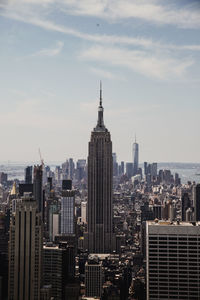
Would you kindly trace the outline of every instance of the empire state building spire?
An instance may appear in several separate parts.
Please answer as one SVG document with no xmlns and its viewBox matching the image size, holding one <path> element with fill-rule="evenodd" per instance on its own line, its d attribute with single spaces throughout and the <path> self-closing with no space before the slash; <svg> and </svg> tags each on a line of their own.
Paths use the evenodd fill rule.
<svg viewBox="0 0 200 300">
<path fill-rule="evenodd" d="M 100 106 L 102 106 L 102 82 L 100 80 Z"/>
<path fill-rule="evenodd" d="M 100 80 L 100 98 L 98 110 L 98 118 L 97 125 L 95 129 L 95 131 L 104 131 L 105 129 L 103 117 L 103 112 L 104 110 L 102 104 L 102 83 Z"/>
</svg>

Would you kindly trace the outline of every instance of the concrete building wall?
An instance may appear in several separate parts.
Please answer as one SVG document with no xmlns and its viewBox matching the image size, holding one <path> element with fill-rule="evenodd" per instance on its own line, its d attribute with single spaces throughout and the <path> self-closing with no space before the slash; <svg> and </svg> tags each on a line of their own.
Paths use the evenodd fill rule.
<svg viewBox="0 0 200 300">
<path fill-rule="evenodd" d="M 187 223 L 189 222 L 174 223 L 161 221 L 155 222 L 148 221 L 146 225 L 146 241 L 147 277 L 147 300 L 173 299 L 189 300 L 196 299 L 200 299 L 200 268 L 199 264 L 200 256 L 200 223 Z"/>
</svg>

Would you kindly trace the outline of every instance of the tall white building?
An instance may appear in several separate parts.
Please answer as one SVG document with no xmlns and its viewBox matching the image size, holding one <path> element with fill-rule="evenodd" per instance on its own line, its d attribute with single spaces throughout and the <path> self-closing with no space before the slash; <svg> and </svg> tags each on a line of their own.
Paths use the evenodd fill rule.
<svg viewBox="0 0 200 300">
<path fill-rule="evenodd" d="M 163 299 L 167 300 L 171 299 L 190 300 L 195 300 L 200 299 L 200 250 L 200 222 L 196 223 L 194 222 L 180 222 L 176 223 L 161 221 L 146 221 L 146 253 L 147 275 L 147 300 L 159 300 Z"/>
<path fill-rule="evenodd" d="M 81 201 L 81 220 L 83 223 L 87 223 L 87 202 L 83 201 L 82 203 Z"/>
<path fill-rule="evenodd" d="M 75 233 L 75 192 L 71 190 L 65 190 L 62 192 L 61 205 L 61 234 L 66 234 L 66 235 Z"/>
<path fill-rule="evenodd" d="M 138 173 L 139 161 L 139 145 L 136 141 L 136 137 L 135 139 L 135 142 L 133 144 L 133 175 L 136 175 Z"/>
</svg>

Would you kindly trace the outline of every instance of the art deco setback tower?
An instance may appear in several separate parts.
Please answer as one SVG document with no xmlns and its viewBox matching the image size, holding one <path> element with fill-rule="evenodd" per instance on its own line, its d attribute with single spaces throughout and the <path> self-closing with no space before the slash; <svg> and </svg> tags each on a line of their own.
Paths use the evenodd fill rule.
<svg viewBox="0 0 200 300">
<path fill-rule="evenodd" d="M 112 201 L 113 171 L 112 148 L 112 144 L 110 134 L 104 124 L 103 118 L 102 95 L 102 90 L 100 86 L 100 101 L 98 109 L 98 119 L 97 124 L 91 134 L 91 139 L 89 143 L 88 168 L 88 231 L 86 235 L 86 247 L 90 253 L 110 253 L 112 250 L 112 222 L 113 206 Z"/>
</svg>

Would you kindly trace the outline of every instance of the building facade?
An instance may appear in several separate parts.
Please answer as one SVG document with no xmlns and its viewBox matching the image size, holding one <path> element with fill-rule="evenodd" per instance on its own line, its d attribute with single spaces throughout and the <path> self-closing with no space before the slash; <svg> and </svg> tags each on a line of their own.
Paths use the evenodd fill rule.
<svg viewBox="0 0 200 300">
<path fill-rule="evenodd" d="M 101 298 L 102 292 L 102 286 L 103 282 L 102 281 L 103 279 L 102 262 L 92 261 L 88 261 L 85 265 L 85 291 L 86 297 L 97 297 Z"/>
<path fill-rule="evenodd" d="M 64 190 L 62 191 L 61 204 L 61 234 L 65 234 L 67 235 L 74 234 L 75 232 L 75 192 L 72 190 Z"/>
<path fill-rule="evenodd" d="M 11 216 L 9 246 L 9 281 L 8 286 L 9 300 L 39 300 L 40 296 L 42 264 L 42 222 L 41 213 L 37 213 L 37 203 L 28 195 L 16 201 L 16 210 Z"/>
<path fill-rule="evenodd" d="M 200 244 L 200 223 L 192 222 L 178 222 L 178 223 L 159 221 L 147 221 L 146 226 L 146 252 L 147 274 L 147 300 L 159 300 L 163 299 L 167 300 L 171 299 L 190 300 L 194 299 L 195 300 L 200 299 L 200 264 L 199 266 L 200 254 L 199 250 Z"/>
<path fill-rule="evenodd" d="M 195 221 L 200 221 L 200 184 L 198 184 L 193 187 L 193 191 L 194 207 L 194 215 Z"/>
<path fill-rule="evenodd" d="M 42 213 L 42 219 L 43 217 L 44 211 L 44 207 L 43 190 L 42 185 L 43 179 L 42 181 L 43 173 L 43 165 L 36 165 L 38 166 L 34 166 L 34 170 L 33 187 L 33 191 L 34 199 L 37 203 L 38 209 L 38 211 Z"/>
<path fill-rule="evenodd" d="M 32 166 L 27 166 L 25 169 L 25 184 L 32 184 Z"/>
<path fill-rule="evenodd" d="M 64 299 L 65 286 L 67 282 L 67 250 L 58 246 L 44 246 L 43 249 L 43 268 L 44 284 L 47 285 L 51 285 L 51 292 L 52 298 L 53 296 L 55 300 L 60 300 Z"/>
<path fill-rule="evenodd" d="M 81 222 L 86 223 L 87 223 L 87 202 L 83 201 L 81 203 Z"/>
</svg>

